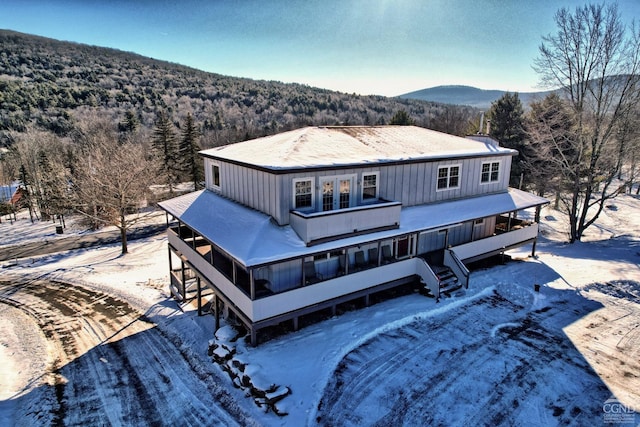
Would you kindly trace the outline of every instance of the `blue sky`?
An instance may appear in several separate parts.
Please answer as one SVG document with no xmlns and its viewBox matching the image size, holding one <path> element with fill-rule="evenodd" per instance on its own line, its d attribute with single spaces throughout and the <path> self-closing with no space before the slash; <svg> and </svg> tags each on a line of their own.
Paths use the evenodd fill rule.
<svg viewBox="0 0 640 427">
<path fill-rule="evenodd" d="M 522 92 L 538 90 L 538 77 L 531 67 L 543 36 L 555 31 L 554 14 L 561 6 L 573 9 L 587 1 L 517 0 L 262 0 L 211 1 L 125 0 L 1 0 L 0 5 L 0 28 L 100 46 L 111 47 L 226 75 L 300 83 L 349 93 L 395 95 L 438 85 L 455 84 Z M 640 18 L 640 0 L 618 1 L 625 22 Z"/>
</svg>

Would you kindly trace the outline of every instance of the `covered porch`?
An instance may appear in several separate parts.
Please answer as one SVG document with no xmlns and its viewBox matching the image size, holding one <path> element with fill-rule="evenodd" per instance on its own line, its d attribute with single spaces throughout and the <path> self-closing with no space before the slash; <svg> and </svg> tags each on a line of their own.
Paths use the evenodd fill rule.
<svg viewBox="0 0 640 427">
<path fill-rule="evenodd" d="M 515 212 L 547 203 L 546 199 L 515 190 L 494 195 L 401 209 L 399 227 L 345 237 L 308 246 L 290 226 L 278 226 L 266 215 L 242 206 L 208 191 L 193 193 L 160 204 L 174 220 L 168 230 L 170 269 L 179 295 L 185 299 L 186 279 L 200 292 L 204 287 L 213 291 L 214 309 L 217 319 L 221 312 L 231 313 L 246 326 L 255 342 L 257 330 L 291 319 L 296 326 L 299 316 L 357 298 L 368 298 L 373 293 L 394 287 L 423 282 L 439 297 L 440 280 L 422 255 L 430 251 L 442 252 L 442 263 L 448 262 L 455 273 L 467 285 L 469 277 L 463 262 L 488 256 L 493 252 L 534 241 L 539 228 L 535 221 L 529 223 L 516 219 Z"/>
</svg>

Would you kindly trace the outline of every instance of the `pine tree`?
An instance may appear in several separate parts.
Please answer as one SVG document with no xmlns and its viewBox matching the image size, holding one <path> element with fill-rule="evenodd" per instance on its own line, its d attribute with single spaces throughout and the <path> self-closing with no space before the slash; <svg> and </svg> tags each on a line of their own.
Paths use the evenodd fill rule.
<svg viewBox="0 0 640 427">
<path fill-rule="evenodd" d="M 398 110 L 391 119 L 389 123 L 391 125 L 414 125 L 415 123 L 414 121 L 405 110 Z"/>
<path fill-rule="evenodd" d="M 512 93 L 506 92 L 502 97 L 493 102 L 488 114 L 489 119 L 491 120 L 490 135 L 499 141 L 502 146 L 520 151 L 519 156 L 517 160 L 513 162 L 511 170 L 510 182 L 512 186 L 519 186 L 520 177 L 523 172 L 522 163 L 524 160 L 524 143 L 525 139 L 524 118 L 524 112 L 522 104 L 517 93 Z"/>
<path fill-rule="evenodd" d="M 172 122 L 168 115 L 163 111 L 158 113 L 153 134 L 152 145 L 160 164 L 159 169 L 159 175 L 164 177 L 165 183 L 169 188 L 169 192 L 173 194 L 173 189 L 176 183 L 176 165 L 178 150 L 176 140 L 175 130 Z"/>
<path fill-rule="evenodd" d="M 188 113 L 182 133 L 178 151 L 179 155 L 178 163 L 182 172 L 188 175 L 189 179 L 193 182 L 194 190 L 200 189 L 200 184 L 204 179 L 202 167 L 198 152 L 200 148 L 198 141 L 200 134 L 194 123 L 192 115 Z"/>
<path fill-rule="evenodd" d="M 125 117 L 123 121 L 119 125 L 120 131 L 127 133 L 133 133 L 140 127 L 140 122 L 134 111 L 130 110 L 125 112 Z"/>
</svg>

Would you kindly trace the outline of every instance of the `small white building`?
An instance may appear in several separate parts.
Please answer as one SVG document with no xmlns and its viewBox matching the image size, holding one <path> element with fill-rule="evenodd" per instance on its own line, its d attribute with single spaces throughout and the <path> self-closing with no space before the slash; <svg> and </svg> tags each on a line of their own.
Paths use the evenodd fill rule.
<svg viewBox="0 0 640 427">
<path fill-rule="evenodd" d="M 516 219 L 516 211 L 546 205 L 546 199 L 508 187 L 511 160 L 517 151 L 504 148 L 487 136 L 475 135 L 463 138 L 413 126 L 351 126 L 343 127 L 309 127 L 203 151 L 207 189 L 162 202 L 160 206 L 177 221 L 168 228 L 171 287 L 176 298 L 185 299 L 190 286 L 197 287 L 198 302 L 203 288 L 212 290 L 217 322 L 221 313 L 235 318 L 247 328 L 255 345 L 259 329 L 291 320 L 297 329 L 299 317 L 324 309 L 335 310 L 338 304 L 363 297 L 367 304 L 371 294 L 401 286 L 418 286 L 434 298 L 457 287 L 468 285 L 469 272 L 465 264 L 504 252 L 513 247 L 533 243 L 533 253 L 538 232 L 538 222 Z"/>
</svg>

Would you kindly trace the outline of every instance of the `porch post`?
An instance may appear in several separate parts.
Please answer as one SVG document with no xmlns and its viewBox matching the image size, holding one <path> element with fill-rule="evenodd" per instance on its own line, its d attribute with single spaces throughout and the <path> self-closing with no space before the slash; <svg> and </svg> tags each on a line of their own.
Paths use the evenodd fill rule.
<svg viewBox="0 0 640 427">
<path fill-rule="evenodd" d="M 181 258 L 181 290 L 182 298 L 186 300 L 186 281 L 185 268 L 185 264 L 184 259 Z"/>
<path fill-rule="evenodd" d="M 249 276 L 250 294 L 250 298 L 252 301 L 256 299 L 255 293 L 256 294 L 254 279 L 254 273 L 253 275 L 254 269 L 252 268 L 250 269 L 249 270 Z"/>
<path fill-rule="evenodd" d="M 214 293 L 214 297 L 215 317 L 215 331 L 217 331 L 220 327 L 220 311 L 218 298 L 217 293 Z"/>
<path fill-rule="evenodd" d="M 201 290 L 201 280 L 199 275 L 196 275 L 197 291 L 197 308 L 198 316 L 202 316 L 202 311 Z"/>
<path fill-rule="evenodd" d="M 535 210 L 534 221 L 538 226 L 539 228 L 540 221 L 541 209 L 542 205 L 538 205 Z M 531 257 L 535 259 L 535 253 L 537 241 L 537 235 L 533 242 L 532 247 Z"/>
</svg>

